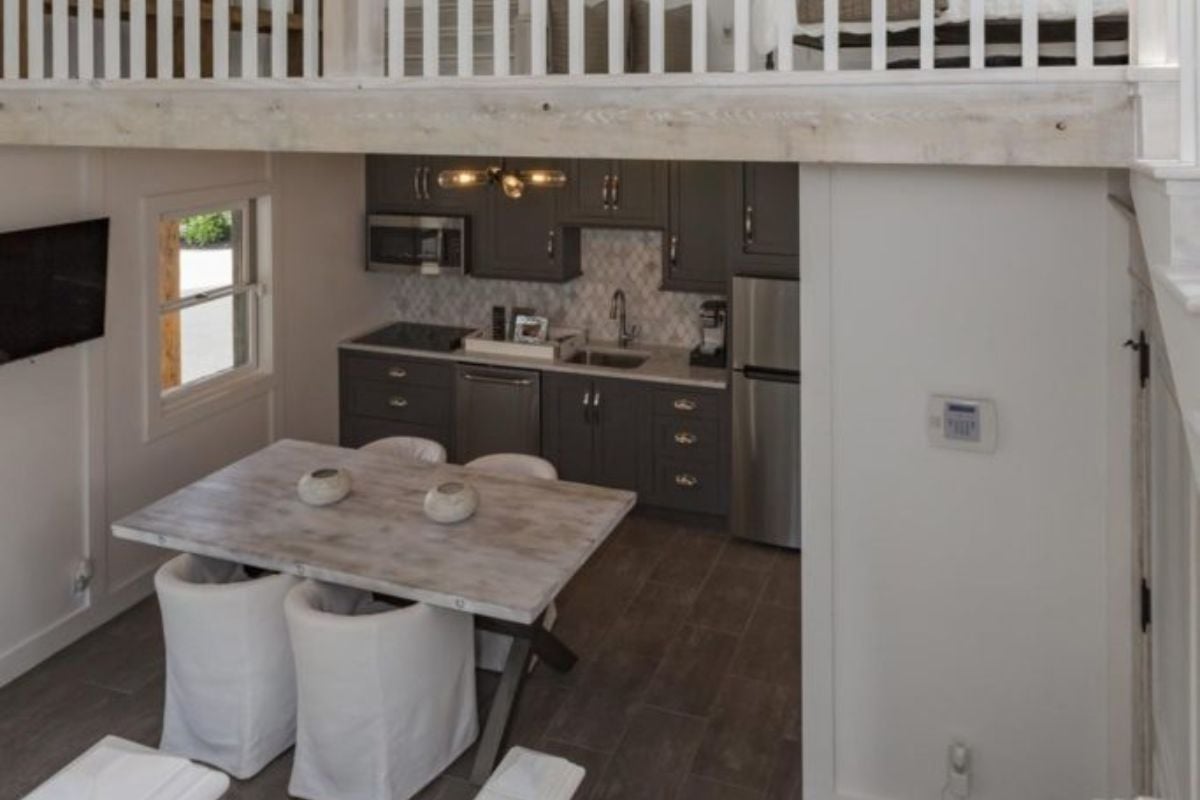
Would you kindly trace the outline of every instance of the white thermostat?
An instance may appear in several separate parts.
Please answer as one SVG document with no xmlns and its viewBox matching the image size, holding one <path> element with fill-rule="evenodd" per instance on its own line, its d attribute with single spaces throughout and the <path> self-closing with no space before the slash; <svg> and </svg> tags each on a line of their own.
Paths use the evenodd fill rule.
<svg viewBox="0 0 1200 800">
<path fill-rule="evenodd" d="M 929 398 L 927 417 L 927 428 L 930 443 L 936 447 L 988 453 L 995 452 L 997 437 L 997 415 L 994 402 L 990 400 L 934 395 Z"/>
</svg>

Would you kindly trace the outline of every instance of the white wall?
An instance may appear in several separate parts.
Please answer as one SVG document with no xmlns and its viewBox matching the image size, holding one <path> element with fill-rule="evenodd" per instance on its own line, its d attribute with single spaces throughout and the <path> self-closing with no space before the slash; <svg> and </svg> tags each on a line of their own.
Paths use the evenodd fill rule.
<svg viewBox="0 0 1200 800">
<path fill-rule="evenodd" d="M 962 738 L 975 752 L 972 800 L 1061 800 L 1129 796 L 1128 764 L 1110 769 L 1109 738 L 1127 736 L 1130 687 L 1108 666 L 1113 653 L 1129 655 L 1129 578 L 1109 583 L 1112 560 L 1128 560 L 1129 515 L 1110 503 L 1112 491 L 1129 496 L 1130 369 L 1114 352 L 1128 332 L 1128 284 L 1106 253 L 1106 178 L 1103 172 L 840 167 L 802 170 L 803 483 L 805 502 L 805 797 L 922 800 L 941 797 L 949 742 Z M 992 456 L 933 449 L 926 442 L 925 402 L 933 392 L 993 398 L 999 410 L 999 448 Z M 1124 595 L 1125 623 L 1109 608 L 1111 594 Z"/>
<path fill-rule="evenodd" d="M 0 231 L 106 214 L 111 220 L 106 338 L 0 368 L 0 512 L 0 685 L 149 592 L 149 577 L 163 553 L 112 539 L 107 530 L 111 521 L 285 434 L 333 442 L 336 438 L 336 366 L 334 345 L 338 337 L 381 320 L 387 299 L 361 267 L 362 161 L 341 157 L 216 153 L 0 149 L 0 184 L 22 190 L 0 192 Z M 143 363 L 146 218 L 140 203 L 149 196 L 263 181 L 271 184 L 276 238 L 273 298 L 275 305 L 278 381 L 270 391 L 149 442 L 143 440 Z M 96 578 L 89 596 L 75 596 L 70 589 L 73 570 L 85 556 L 96 562 Z M 279 388 L 285 381 L 294 399 L 284 419 Z"/>
</svg>

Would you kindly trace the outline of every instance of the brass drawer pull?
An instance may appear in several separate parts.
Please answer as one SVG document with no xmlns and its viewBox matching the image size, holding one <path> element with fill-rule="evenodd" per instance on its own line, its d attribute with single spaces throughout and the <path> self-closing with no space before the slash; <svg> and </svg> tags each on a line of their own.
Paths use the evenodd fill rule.
<svg viewBox="0 0 1200 800">
<path fill-rule="evenodd" d="M 678 411 L 691 412 L 696 410 L 697 406 L 694 400 L 684 398 L 674 400 L 673 405 L 674 409 Z"/>
<path fill-rule="evenodd" d="M 695 476 L 685 473 L 675 475 L 674 480 L 675 484 L 680 487 L 689 489 L 694 488 L 699 485 L 699 481 Z"/>
<path fill-rule="evenodd" d="M 403 408 L 408 406 L 408 402 L 407 399 L 401 396 L 391 396 L 388 401 L 388 406 L 395 408 Z"/>
<path fill-rule="evenodd" d="M 404 368 L 398 367 L 391 367 L 387 373 L 388 377 L 395 379 L 402 379 L 407 377 L 407 372 Z"/>
<path fill-rule="evenodd" d="M 698 437 L 694 434 L 684 431 L 674 433 L 674 441 L 681 446 L 690 446 L 695 445 L 698 441 Z"/>
</svg>

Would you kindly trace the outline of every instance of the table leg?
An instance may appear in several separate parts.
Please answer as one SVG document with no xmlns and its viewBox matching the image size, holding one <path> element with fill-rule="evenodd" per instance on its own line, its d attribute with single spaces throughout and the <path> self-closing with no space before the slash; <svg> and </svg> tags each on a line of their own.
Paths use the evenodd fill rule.
<svg viewBox="0 0 1200 800">
<path fill-rule="evenodd" d="M 532 654 L 532 643 L 529 637 L 514 636 L 498 688 L 492 701 L 484 729 L 478 740 L 475 759 L 470 778 L 472 784 L 481 786 L 487 781 L 495 767 L 511 721 L 511 717 L 525 680 Z"/>
</svg>

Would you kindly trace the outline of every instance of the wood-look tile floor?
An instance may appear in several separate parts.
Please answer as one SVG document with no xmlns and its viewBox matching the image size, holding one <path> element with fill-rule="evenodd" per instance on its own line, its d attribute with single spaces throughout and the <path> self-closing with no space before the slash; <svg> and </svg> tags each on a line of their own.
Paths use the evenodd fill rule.
<svg viewBox="0 0 1200 800">
<path fill-rule="evenodd" d="M 557 632 L 581 657 L 575 669 L 562 675 L 540 665 L 526 684 L 515 714 L 510 742 L 561 755 L 587 768 L 587 779 L 576 800 L 795 800 L 800 798 L 800 675 L 799 556 L 793 552 L 742 542 L 717 533 L 640 514 L 630 517 L 560 596 Z M 164 683 L 164 658 L 158 607 L 151 598 L 0 690 L 0 800 L 18 799 L 108 732 L 154 746 L 159 739 Z M 229 800 L 285 799 L 292 758 L 288 752 L 250 781 L 234 783 Z M 466 800 L 475 794 L 467 782 L 471 751 L 419 795 L 420 800 Z M 495 675 L 479 673 L 478 691 L 483 709 L 495 687 Z"/>
</svg>

